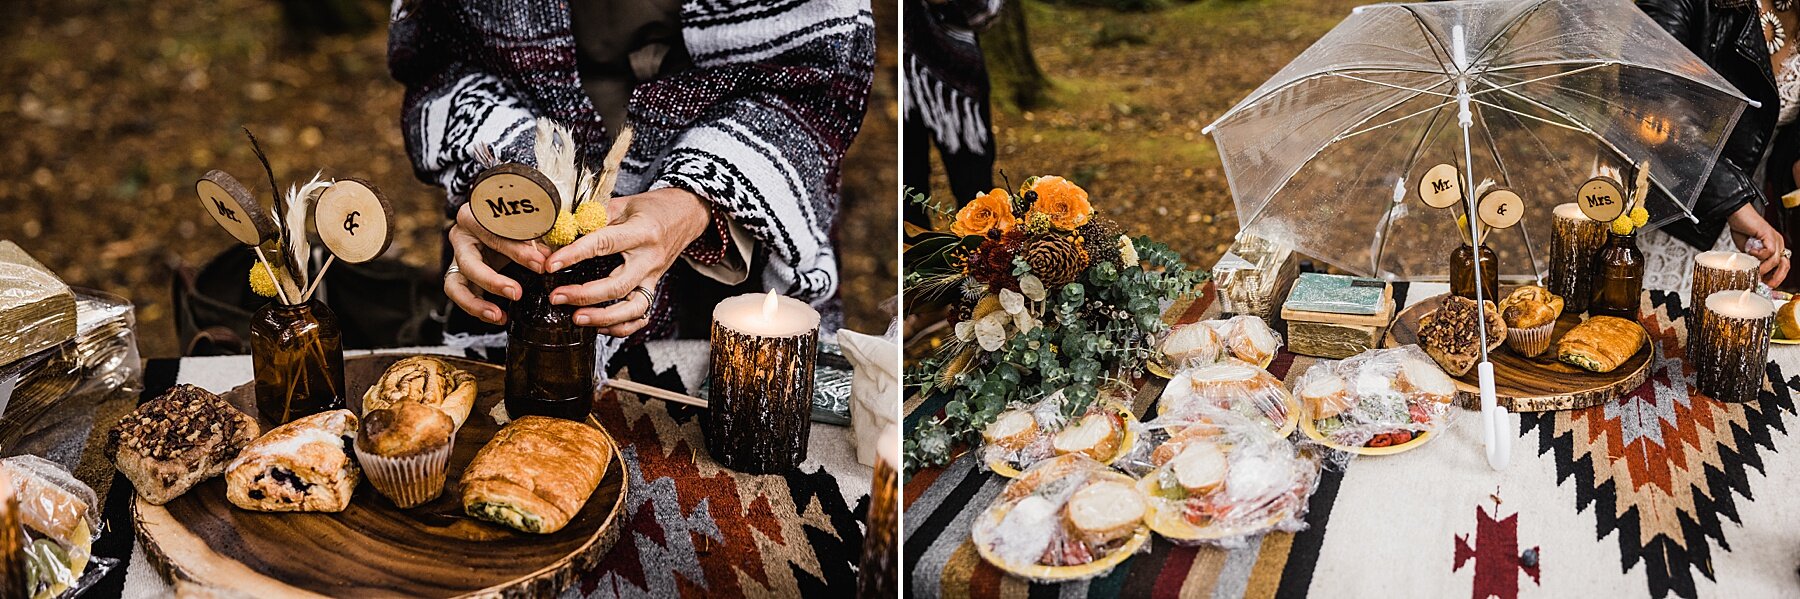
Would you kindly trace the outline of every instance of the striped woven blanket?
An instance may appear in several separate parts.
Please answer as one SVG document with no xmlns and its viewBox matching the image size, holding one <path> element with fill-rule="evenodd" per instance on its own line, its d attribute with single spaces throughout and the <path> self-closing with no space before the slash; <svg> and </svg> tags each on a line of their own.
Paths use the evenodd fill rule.
<svg viewBox="0 0 1800 599">
<path fill-rule="evenodd" d="M 1800 440 L 1794 435 L 1795 391 L 1800 389 L 1800 346 L 1771 347 L 1767 386 L 1757 401 L 1741 404 L 1720 403 L 1693 390 L 1693 371 L 1685 365 L 1684 297 L 1652 291 L 1640 316 L 1658 353 L 1649 381 L 1632 393 L 1589 409 L 1521 415 L 1510 468 L 1498 473 L 1486 467 L 1477 413 L 1460 412 L 1438 439 L 1400 455 L 1354 458 L 1341 469 L 1327 469 L 1311 501 L 1304 531 L 1270 534 L 1238 549 L 1178 546 L 1158 537 L 1143 551 L 1101 578 L 1052 586 L 1009 577 L 980 559 L 968 540 L 971 521 L 1001 491 L 1008 479 L 980 470 L 968 454 L 945 467 L 912 472 L 905 485 L 904 552 L 907 593 L 916 597 L 1487 597 L 1800 597 L 1800 529 L 1790 518 L 1800 507 Z M 1198 299 L 1171 306 L 1164 320 L 1190 323 L 1217 315 L 1210 284 Z M 1317 360 L 1283 351 L 1268 370 L 1290 383 Z M 1399 284 L 1395 301 L 1404 306 L 1446 291 L 1443 285 Z M 1140 416 L 1152 415 L 1162 382 L 1142 380 L 1132 408 Z M 908 427 L 938 412 L 942 403 L 914 397 L 906 406 Z"/>
</svg>

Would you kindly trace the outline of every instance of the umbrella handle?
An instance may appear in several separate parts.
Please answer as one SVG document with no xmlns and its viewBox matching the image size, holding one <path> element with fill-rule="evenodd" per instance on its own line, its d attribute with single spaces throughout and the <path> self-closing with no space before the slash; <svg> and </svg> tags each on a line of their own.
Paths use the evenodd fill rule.
<svg viewBox="0 0 1800 599">
<path fill-rule="evenodd" d="M 1497 471 L 1505 470 L 1509 464 L 1511 452 L 1512 431 L 1510 415 L 1507 410 L 1498 406 L 1496 396 L 1492 362 L 1484 362 L 1477 364 L 1484 447 L 1488 464 L 1493 469 Z"/>
</svg>

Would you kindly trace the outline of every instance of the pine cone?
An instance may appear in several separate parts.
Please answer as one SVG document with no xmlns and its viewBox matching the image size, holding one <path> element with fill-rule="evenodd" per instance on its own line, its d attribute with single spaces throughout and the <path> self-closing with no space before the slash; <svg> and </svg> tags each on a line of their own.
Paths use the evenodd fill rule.
<svg viewBox="0 0 1800 599">
<path fill-rule="evenodd" d="M 1082 236 L 1082 246 L 1087 251 L 1091 263 L 1111 263 L 1118 264 L 1120 260 L 1119 238 L 1125 234 L 1123 227 L 1113 220 L 1101 217 L 1096 217 L 1076 231 Z"/>
<path fill-rule="evenodd" d="M 1028 266 L 1046 285 L 1058 286 L 1073 282 L 1084 272 L 1089 263 L 1088 252 L 1070 238 L 1058 236 L 1051 236 L 1032 241 L 1025 247 L 1025 259 Z"/>
</svg>

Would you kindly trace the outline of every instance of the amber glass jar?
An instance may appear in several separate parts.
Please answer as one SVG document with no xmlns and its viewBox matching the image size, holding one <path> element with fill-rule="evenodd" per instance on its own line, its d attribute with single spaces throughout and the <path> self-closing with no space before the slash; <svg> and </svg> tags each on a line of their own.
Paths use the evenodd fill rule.
<svg viewBox="0 0 1800 599">
<path fill-rule="evenodd" d="M 508 342 L 504 400 L 509 416 L 540 415 L 583 421 L 591 409 L 595 395 L 596 329 L 576 325 L 574 321 L 576 306 L 551 304 L 550 291 L 560 286 L 584 283 L 598 277 L 585 262 L 554 273 L 541 275 L 527 274 L 518 276 L 524 290 L 521 298 L 508 309 Z"/>
<path fill-rule="evenodd" d="M 1465 243 L 1452 252 L 1450 259 L 1450 278 L 1451 294 L 1472 299 L 1476 298 L 1475 248 Z M 1499 301 L 1498 269 L 1496 253 L 1483 244 L 1479 249 L 1481 264 L 1481 285 L 1482 299 L 1495 302 Z"/>
<path fill-rule="evenodd" d="M 1645 257 L 1635 244 L 1635 233 L 1622 235 L 1608 231 L 1608 239 L 1595 256 L 1595 272 L 1594 294 L 1588 310 L 1591 315 L 1613 316 L 1637 321 L 1645 271 Z"/>
<path fill-rule="evenodd" d="M 334 313 L 323 302 L 309 301 L 295 306 L 272 301 L 257 312 L 251 321 L 251 342 L 257 406 L 263 421 L 279 425 L 313 414 L 345 407 L 342 333 Z"/>
</svg>

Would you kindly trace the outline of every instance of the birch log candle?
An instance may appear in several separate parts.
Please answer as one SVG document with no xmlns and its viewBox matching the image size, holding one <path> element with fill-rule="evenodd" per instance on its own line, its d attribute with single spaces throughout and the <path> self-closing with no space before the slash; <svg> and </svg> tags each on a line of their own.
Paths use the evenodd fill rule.
<svg viewBox="0 0 1800 599">
<path fill-rule="evenodd" d="M 1564 203 L 1553 208 L 1553 233 L 1550 246 L 1550 267 L 1547 281 L 1549 290 L 1565 299 L 1565 311 L 1577 314 L 1586 311 L 1593 293 L 1592 281 L 1595 276 L 1593 257 L 1606 240 L 1606 224 L 1587 217 L 1576 203 Z"/>
<path fill-rule="evenodd" d="M 705 432 L 708 448 L 715 460 L 729 469 L 750 473 L 776 473 L 792 469 L 804 461 L 810 425 L 819 314 L 808 305 L 796 299 L 780 296 L 771 291 L 767 294 L 747 294 L 725 299 L 714 308 L 711 338 L 709 417 Z"/>
<path fill-rule="evenodd" d="M 1688 337 L 1686 345 L 1691 348 L 1702 345 L 1699 313 L 1706 310 L 1705 299 L 1720 291 L 1752 289 L 1755 285 L 1759 260 L 1748 254 L 1731 251 L 1707 251 L 1696 255 L 1692 271 L 1692 285 L 1688 297 L 1693 307 L 1686 320 Z M 1696 359 L 1690 361 L 1697 369 L 1701 367 L 1700 354 L 1690 352 Z"/>
<path fill-rule="evenodd" d="M 34 591 L 29 583 L 25 535 L 22 522 L 21 507 L 10 474 L 0 468 L 0 599 L 23 599 L 31 597 Z"/>
<path fill-rule="evenodd" d="M 1691 347 L 1690 353 L 1702 356 L 1696 367 L 1696 384 L 1701 393 L 1723 402 L 1741 403 L 1755 399 L 1763 384 L 1769 342 L 1773 327 L 1774 306 L 1771 301 L 1748 290 L 1715 292 L 1704 299 L 1704 310 L 1700 311 L 1701 343 Z"/>
<path fill-rule="evenodd" d="M 898 473 L 899 465 L 900 443 L 897 426 L 889 425 L 882 433 L 878 450 L 878 460 L 874 466 L 870 507 L 865 523 L 866 529 L 859 566 L 857 597 L 898 597 L 899 563 L 896 552 L 899 533 L 899 500 L 900 486 Z"/>
</svg>

